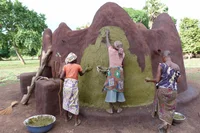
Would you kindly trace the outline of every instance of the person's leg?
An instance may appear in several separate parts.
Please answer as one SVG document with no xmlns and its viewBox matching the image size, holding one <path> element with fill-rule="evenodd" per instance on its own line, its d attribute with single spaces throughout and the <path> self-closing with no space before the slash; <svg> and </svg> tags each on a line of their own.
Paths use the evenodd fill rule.
<svg viewBox="0 0 200 133">
<path fill-rule="evenodd" d="M 164 123 L 160 124 L 158 128 L 159 132 L 160 133 L 166 133 L 168 128 L 168 124 L 166 122 L 162 122 Z"/>
<path fill-rule="evenodd" d="M 121 103 L 124 102 L 125 102 L 125 100 L 124 93 L 122 92 L 117 92 L 117 104 L 116 102 L 117 109 L 117 113 L 121 113 L 123 109 L 121 107 Z"/>
<path fill-rule="evenodd" d="M 64 115 L 65 121 L 68 121 L 68 111 L 65 111 Z"/>
<path fill-rule="evenodd" d="M 123 109 L 122 109 L 120 105 L 122 104 L 119 102 L 116 103 L 117 107 L 117 113 L 121 113 Z"/>
<path fill-rule="evenodd" d="M 110 113 L 108 114 L 113 114 L 114 105 L 112 104 L 116 103 L 117 96 L 117 92 L 112 90 L 108 90 L 106 96 L 105 102 L 109 103 L 109 107 L 110 108 L 106 109 L 106 112 Z"/>
<path fill-rule="evenodd" d="M 66 111 L 65 112 L 65 121 L 68 121 L 72 119 L 72 115 L 68 113 L 70 112 Z"/>
<path fill-rule="evenodd" d="M 113 114 L 113 107 L 114 109 L 113 103 L 109 103 L 109 109 L 106 109 L 106 112 L 110 113 L 108 114 Z"/>
<path fill-rule="evenodd" d="M 171 129 L 171 127 L 168 123 L 166 131 L 167 133 L 171 133 L 170 127 Z"/>
<path fill-rule="evenodd" d="M 77 117 L 80 117 L 78 115 L 74 115 L 75 117 L 75 126 L 77 126 L 81 124 L 81 120 Z"/>
</svg>

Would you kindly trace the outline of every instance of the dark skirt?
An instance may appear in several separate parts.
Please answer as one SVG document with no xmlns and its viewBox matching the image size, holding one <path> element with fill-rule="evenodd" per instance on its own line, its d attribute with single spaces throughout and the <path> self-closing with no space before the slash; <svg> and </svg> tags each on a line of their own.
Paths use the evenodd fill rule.
<svg viewBox="0 0 200 133">
<path fill-rule="evenodd" d="M 156 95 L 154 101 L 154 108 L 153 113 L 154 115 L 156 111 L 158 115 L 160 120 L 161 120 L 168 123 L 170 126 L 172 123 L 174 114 L 176 107 L 176 103 L 177 91 L 175 90 L 170 89 L 172 88 L 160 88 L 156 90 Z"/>
</svg>

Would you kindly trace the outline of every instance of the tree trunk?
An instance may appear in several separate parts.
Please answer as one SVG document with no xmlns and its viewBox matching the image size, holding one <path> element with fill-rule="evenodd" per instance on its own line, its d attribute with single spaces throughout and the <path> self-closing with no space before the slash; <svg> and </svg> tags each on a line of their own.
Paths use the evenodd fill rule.
<svg viewBox="0 0 200 133">
<path fill-rule="evenodd" d="M 16 47 L 15 45 L 14 47 L 15 51 L 22 64 L 25 65 L 26 64 L 23 58 Z"/>
</svg>

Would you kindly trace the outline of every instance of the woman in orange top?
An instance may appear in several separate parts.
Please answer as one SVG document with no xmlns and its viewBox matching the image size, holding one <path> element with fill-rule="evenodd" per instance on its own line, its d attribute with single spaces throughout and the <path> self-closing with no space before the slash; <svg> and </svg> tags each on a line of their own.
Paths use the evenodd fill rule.
<svg viewBox="0 0 200 133">
<path fill-rule="evenodd" d="M 87 72 L 91 70 L 92 69 L 88 67 L 83 71 L 82 72 L 82 67 L 78 64 L 76 64 L 77 60 L 77 56 L 73 53 L 70 53 L 66 58 L 65 60 L 66 64 L 63 68 L 62 75 L 61 73 L 61 78 L 65 77 L 63 87 L 63 109 L 66 111 L 65 116 L 67 121 L 71 119 L 73 117 L 71 116 L 70 116 L 68 112 L 75 115 L 75 126 L 78 126 L 81 122 L 79 118 L 78 120 L 79 110 L 79 106 L 78 91 L 79 93 L 78 86 L 78 74 L 81 76 L 85 74 L 85 72 Z"/>
</svg>

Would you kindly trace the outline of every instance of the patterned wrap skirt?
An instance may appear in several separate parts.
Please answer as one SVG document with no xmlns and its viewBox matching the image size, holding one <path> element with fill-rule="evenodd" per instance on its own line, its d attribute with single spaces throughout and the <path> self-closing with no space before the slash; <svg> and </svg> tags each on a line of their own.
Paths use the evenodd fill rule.
<svg viewBox="0 0 200 133">
<path fill-rule="evenodd" d="M 172 88 L 158 88 L 156 92 L 156 96 L 154 100 L 154 108 L 153 113 L 157 112 L 158 115 L 160 120 L 161 120 L 168 123 L 170 126 L 172 123 L 174 114 L 176 107 L 176 103 L 177 91 L 175 90 L 170 89 Z"/>
<path fill-rule="evenodd" d="M 107 78 L 105 83 L 104 84 L 104 90 L 107 91 L 106 97 L 105 101 L 111 103 L 119 102 L 123 102 L 125 101 L 124 92 L 123 94 L 124 88 L 124 81 L 123 68 L 121 67 L 113 67 L 109 68 L 109 69 L 107 73 Z"/>
<path fill-rule="evenodd" d="M 79 104 L 78 91 L 79 93 L 78 86 L 78 80 L 69 78 L 68 78 L 64 80 L 63 91 L 63 109 L 75 115 L 78 115 L 79 113 Z"/>
</svg>

